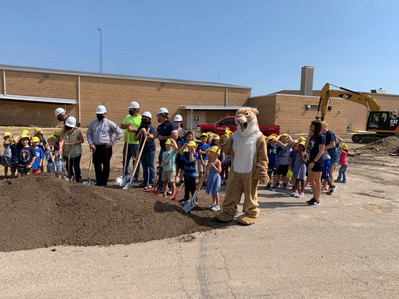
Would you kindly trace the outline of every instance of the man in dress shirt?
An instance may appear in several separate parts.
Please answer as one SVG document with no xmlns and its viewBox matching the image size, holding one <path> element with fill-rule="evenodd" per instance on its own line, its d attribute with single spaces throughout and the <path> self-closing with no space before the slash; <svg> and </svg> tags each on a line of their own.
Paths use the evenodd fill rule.
<svg viewBox="0 0 399 299">
<path fill-rule="evenodd" d="M 87 139 L 90 145 L 90 149 L 94 151 L 93 156 L 93 163 L 95 168 L 96 178 L 96 186 L 106 186 L 108 181 L 110 169 L 110 162 L 112 155 L 112 147 L 123 135 L 122 130 L 112 121 L 106 118 L 106 107 L 100 104 L 96 109 L 97 119 L 90 122 L 87 132 Z M 115 138 L 112 137 L 115 133 Z"/>
</svg>

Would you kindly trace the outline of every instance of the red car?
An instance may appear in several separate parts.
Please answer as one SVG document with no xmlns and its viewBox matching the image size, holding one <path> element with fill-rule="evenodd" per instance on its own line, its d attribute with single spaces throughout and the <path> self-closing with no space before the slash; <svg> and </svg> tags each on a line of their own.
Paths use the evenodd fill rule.
<svg viewBox="0 0 399 299">
<path fill-rule="evenodd" d="M 217 134 L 221 136 L 225 134 L 225 130 L 228 129 L 234 132 L 237 130 L 237 125 L 235 121 L 235 116 L 227 116 L 214 123 L 209 124 L 207 123 L 198 124 L 196 130 L 195 135 L 198 140 L 200 137 L 201 133 L 206 132 L 212 132 Z M 267 126 L 263 126 L 259 125 L 260 130 L 266 137 L 274 133 L 278 135 L 280 134 L 280 126 L 276 125 Z"/>
</svg>

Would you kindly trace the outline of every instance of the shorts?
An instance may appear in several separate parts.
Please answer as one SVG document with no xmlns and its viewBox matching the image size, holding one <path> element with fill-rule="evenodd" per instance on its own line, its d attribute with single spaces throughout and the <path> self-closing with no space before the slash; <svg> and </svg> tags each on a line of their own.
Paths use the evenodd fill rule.
<svg viewBox="0 0 399 299">
<path fill-rule="evenodd" d="M 63 173 L 63 164 L 61 160 L 59 161 L 54 161 L 56 162 L 48 161 L 47 166 L 47 172 L 51 174 L 56 173 L 60 174 Z"/>
<path fill-rule="evenodd" d="M 32 169 L 31 172 L 33 174 L 41 172 L 40 171 L 40 169 Z"/>
<path fill-rule="evenodd" d="M 331 166 L 331 160 L 324 160 L 324 163 L 322 171 L 322 175 L 321 179 L 328 179 L 329 177 L 329 173 Z"/>
<path fill-rule="evenodd" d="M 18 165 L 17 169 L 19 174 L 21 174 L 30 173 L 31 169 L 28 170 L 26 166 L 22 166 Z"/>
<path fill-rule="evenodd" d="M 3 165 L 5 167 L 11 167 L 11 157 L 7 156 L 2 156 L 1 159 L 1 165 Z"/>
<path fill-rule="evenodd" d="M 10 169 L 11 167 L 11 171 L 16 171 L 18 166 L 18 163 L 14 161 L 12 161 L 11 164 Z"/>
<path fill-rule="evenodd" d="M 175 171 L 162 171 L 162 181 L 165 182 L 172 183 L 170 182 L 175 182 Z"/>
<path fill-rule="evenodd" d="M 324 163 L 316 162 L 318 163 L 314 163 L 314 165 L 312 169 L 313 172 L 322 172 L 323 166 Z"/>
<path fill-rule="evenodd" d="M 275 175 L 277 174 L 277 167 L 273 166 L 268 166 L 268 175 L 272 174 Z"/>
<path fill-rule="evenodd" d="M 206 172 L 207 167 L 208 163 L 208 160 L 204 160 L 204 164 L 203 166 L 200 159 L 199 161 L 198 159 L 197 164 L 198 173 L 202 173 Z"/>
<path fill-rule="evenodd" d="M 287 165 L 278 165 L 277 170 L 277 175 L 281 175 L 286 176 L 287 173 L 289 168 L 289 167 L 288 163 Z"/>
<path fill-rule="evenodd" d="M 176 163 L 177 169 L 183 169 L 184 171 L 184 160 L 182 158 L 178 157 L 176 157 Z"/>
<path fill-rule="evenodd" d="M 337 149 L 336 148 L 328 150 L 328 154 L 330 155 L 331 159 L 331 165 L 338 165 L 339 157 L 339 153 Z"/>
</svg>

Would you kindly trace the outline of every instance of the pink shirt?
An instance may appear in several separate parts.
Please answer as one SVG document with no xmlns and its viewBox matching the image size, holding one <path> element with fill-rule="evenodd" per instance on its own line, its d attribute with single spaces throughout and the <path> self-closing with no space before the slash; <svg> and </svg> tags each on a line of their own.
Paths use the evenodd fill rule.
<svg viewBox="0 0 399 299">
<path fill-rule="evenodd" d="M 343 151 L 340 153 L 339 164 L 345 165 L 348 165 L 347 159 L 348 153 L 346 151 Z"/>
</svg>

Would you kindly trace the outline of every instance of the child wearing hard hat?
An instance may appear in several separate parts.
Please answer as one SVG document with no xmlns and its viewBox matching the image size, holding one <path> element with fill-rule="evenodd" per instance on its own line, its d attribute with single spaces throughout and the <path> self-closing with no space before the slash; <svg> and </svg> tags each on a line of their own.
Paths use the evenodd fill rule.
<svg viewBox="0 0 399 299">
<path fill-rule="evenodd" d="M 298 138 L 297 149 L 297 155 L 294 163 L 293 172 L 293 178 L 295 178 L 295 181 L 293 189 L 295 191 L 291 195 L 297 198 L 302 198 L 304 197 L 304 193 L 306 174 L 306 163 L 308 159 L 308 155 L 305 150 L 306 141 L 305 140 L 301 140 L 301 142 Z M 301 184 L 301 188 L 299 193 L 299 183 Z"/>
<path fill-rule="evenodd" d="M 11 168 L 11 159 L 12 157 L 11 144 L 13 140 L 12 139 L 12 134 L 9 132 L 5 132 L 4 135 L 4 143 L 3 141 L 4 150 L 3 154 L 1 157 L 1 163 L 4 167 L 4 173 L 5 179 L 8 179 L 8 169 Z"/>
<path fill-rule="evenodd" d="M 340 152 L 339 163 L 341 165 L 339 171 L 339 175 L 336 180 L 335 182 L 346 183 L 346 171 L 348 167 L 348 163 L 347 159 L 348 155 L 348 148 L 347 144 L 342 144 L 342 145 L 339 149 Z"/>
<path fill-rule="evenodd" d="M 196 170 L 196 163 L 198 159 L 198 155 L 195 151 L 197 145 L 195 141 L 190 141 L 184 144 L 179 150 L 179 153 L 184 156 L 184 174 L 185 194 L 184 198 L 179 201 L 181 203 L 185 203 L 189 201 L 190 195 L 194 195 L 196 188 L 196 179 L 197 175 Z"/>
<path fill-rule="evenodd" d="M 291 145 L 293 141 L 291 137 L 287 134 L 285 133 L 277 137 L 277 142 L 279 146 L 277 150 L 278 162 L 276 178 L 274 187 L 273 185 L 270 190 L 274 191 L 276 190 L 279 183 L 280 178 L 282 177 L 283 179 L 283 187 L 284 189 L 288 189 L 287 179 L 286 175 L 289 169 L 289 157 L 291 149 Z"/>
<path fill-rule="evenodd" d="M 47 143 L 45 137 L 44 137 L 42 129 L 38 128 L 35 128 L 33 135 L 39 138 L 39 142 L 38 147 L 42 149 L 43 153 L 46 151 L 46 145 Z M 44 172 L 44 163 L 43 163 L 40 168 L 41 172 Z"/>
<path fill-rule="evenodd" d="M 29 135 L 23 133 L 20 137 L 17 147 L 18 153 L 18 168 L 17 166 L 18 173 L 18 177 L 28 175 L 31 171 L 32 166 L 36 159 L 36 155 L 35 151 L 30 145 Z"/>
<path fill-rule="evenodd" d="M 32 165 L 32 174 L 38 173 L 43 165 L 43 160 L 45 156 L 43 151 L 39 146 L 40 139 L 36 136 L 34 136 L 33 138 L 32 136 L 31 142 L 32 146 L 35 151 L 35 154 L 36 158 L 33 164 Z"/>
<path fill-rule="evenodd" d="M 199 177 L 200 182 L 201 180 L 203 175 L 204 175 L 207 168 L 208 162 L 208 157 L 206 153 L 206 150 L 211 146 L 207 143 L 208 137 L 207 133 L 202 133 L 200 137 L 200 141 L 201 141 L 198 145 L 196 151 L 199 155 L 199 158 L 197 162 L 197 166 Z"/>
<path fill-rule="evenodd" d="M 63 168 L 62 159 L 59 153 L 59 148 L 57 144 L 56 145 L 56 140 L 57 138 L 53 135 L 52 135 L 48 137 L 47 142 L 46 153 L 45 153 L 47 164 L 47 172 L 51 174 L 55 174 L 57 178 L 61 179 L 61 175 L 63 172 Z"/>
<path fill-rule="evenodd" d="M 271 135 L 267 137 L 267 145 L 268 165 L 268 176 L 271 178 L 273 173 L 274 182 L 273 186 L 277 184 L 276 178 L 278 161 L 277 151 L 278 151 L 277 139 L 277 135 Z M 271 179 L 270 181 L 266 186 L 265 189 L 267 190 L 271 188 Z"/>
<path fill-rule="evenodd" d="M 162 170 L 163 193 L 163 197 L 167 199 L 168 183 L 171 187 L 171 193 L 174 194 L 176 186 L 175 181 L 175 160 L 178 149 L 177 145 L 174 139 L 168 138 L 165 143 L 166 151 L 163 152 L 161 164 Z"/>
<path fill-rule="evenodd" d="M 218 157 L 220 153 L 220 148 L 217 146 L 213 146 L 206 150 L 206 153 L 208 157 L 208 162 L 211 166 L 208 173 L 206 188 L 206 193 L 212 195 L 212 204 L 208 208 L 214 211 L 220 211 L 220 201 L 219 194 L 221 183 L 221 178 L 220 174 L 222 170 L 222 164 Z"/>
</svg>

